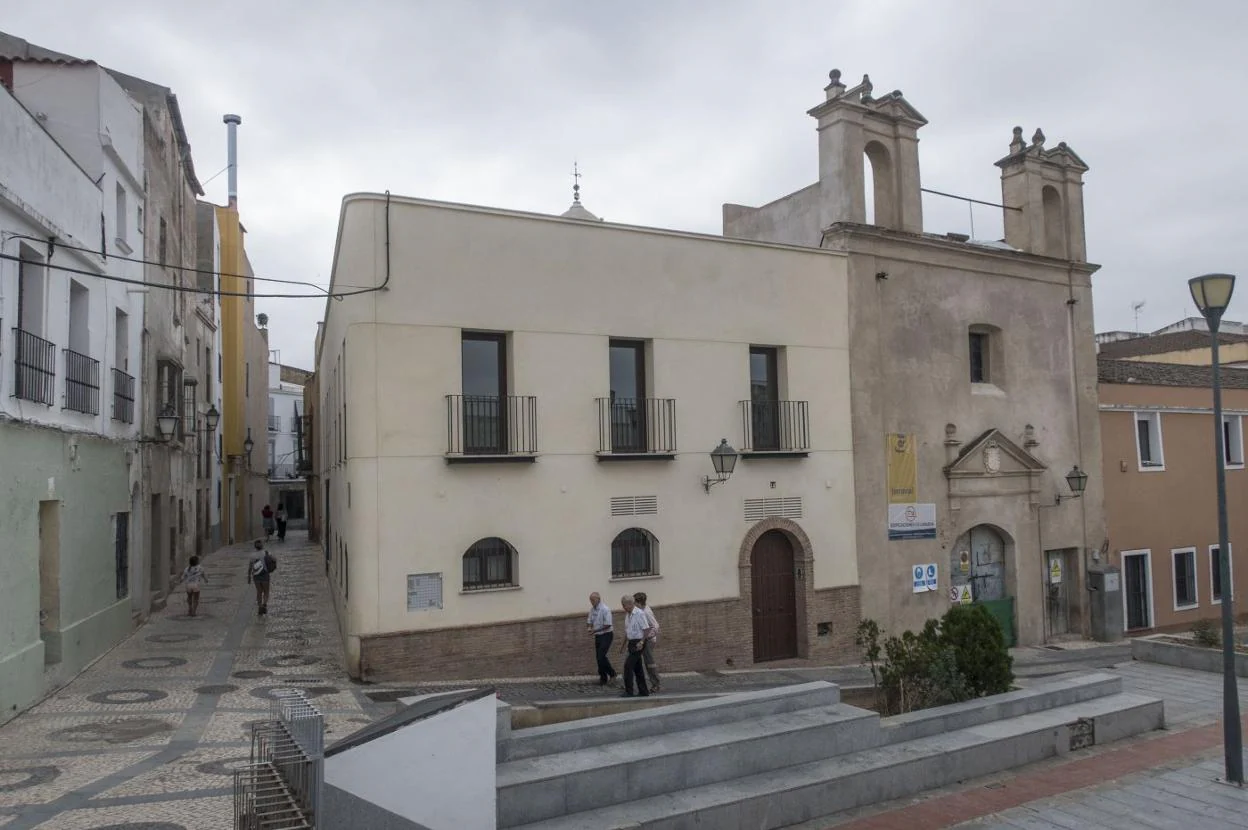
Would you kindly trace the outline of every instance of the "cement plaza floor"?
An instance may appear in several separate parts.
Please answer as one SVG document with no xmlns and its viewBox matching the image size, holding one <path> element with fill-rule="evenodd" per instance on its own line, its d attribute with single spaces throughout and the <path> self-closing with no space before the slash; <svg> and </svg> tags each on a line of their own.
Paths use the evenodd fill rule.
<svg viewBox="0 0 1248 830">
<path fill-rule="evenodd" d="M 253 591 L 244 578 L 251 545 L 227 547 L 204 558 L 208 578 L 197 619 L 187 617 L 183 595 L 175 592 L 168 606 L 74 681 L 0 729 L 0 830 L 217 830 L 232 827 L 232 769 L 248 760 L 250 723 L 267 718 L 274 688 L 302 688 L 326 715 L 328 744 L 391 711 L 395 696 L 457 684 L 363 686 L 350 682 L 344 670 L 340 636 L 321 551 L 298 536 L 270 546 L 279 560 L 267 617 L 256 616 Z M 1131 662 L 1124 646 L 1016 651 L 1016 673 L 1021 682 L 1062 672 L 1116 665 L 1127 689 L 1166 698 L 1168 732 L 1091 750 L 916 799 L 810 823 L 807 827 L 846 830 L 924 830 L 953 827 L 1047 830 L 1085 828 L 1152 830 L 1248 827 L 1248 792 L 1212 783 L 1220 767 L 1220 676 Z M 664 694 L 735 691 L 823 679 L 854 686 L 868 677 L 860 667 L 813 667 L 797 664 L 774 669 L 672 674 L 664 679 Z M 612 695 L 589 677 L 498 681 L 500 697 L 516 702 Z"/>
</svg>

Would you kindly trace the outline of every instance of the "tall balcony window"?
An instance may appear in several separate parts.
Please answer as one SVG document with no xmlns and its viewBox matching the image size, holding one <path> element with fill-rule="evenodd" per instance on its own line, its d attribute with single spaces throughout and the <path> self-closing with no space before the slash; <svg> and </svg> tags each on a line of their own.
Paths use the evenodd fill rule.
<svg viewBox="0 0 1248 830">
<path fill-rule="evenodd" d="M 530 396 L 508 395 L 506 338 L 505 334 L 464 332 L 461 344 L 462 394 L 448 396 L 448 460 L 462 458 L 483 460 L 502 457 L 531 458 L 536 452 L 536 399 Z"/>
</svg>

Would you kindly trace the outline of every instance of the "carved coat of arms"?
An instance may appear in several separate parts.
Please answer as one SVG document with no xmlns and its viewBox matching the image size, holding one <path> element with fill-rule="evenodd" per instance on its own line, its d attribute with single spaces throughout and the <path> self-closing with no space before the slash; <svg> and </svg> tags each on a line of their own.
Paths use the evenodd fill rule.
<svg viewBox="0 0 1248 830">
<path fill-rule="evenodd" d="M 983 454 L 983 459 L 985 471 L 989 474 L 995 474 L 1001 471 L 1001 449 L 995 441 L 990 441 L 986 447 Z"/>
</svg>

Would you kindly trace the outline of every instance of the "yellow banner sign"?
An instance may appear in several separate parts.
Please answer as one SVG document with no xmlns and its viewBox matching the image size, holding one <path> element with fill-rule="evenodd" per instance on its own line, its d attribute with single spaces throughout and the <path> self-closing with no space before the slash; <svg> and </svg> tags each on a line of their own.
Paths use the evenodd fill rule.
<svg viewBox="0 0 1248 830">
<path fill-rule="evenodd" d="M 889 433 L 886 447 L 888 500 L 890 504 L 911 504 L 917 502 L 917 458 L 915 434 Z"/>
</svg>

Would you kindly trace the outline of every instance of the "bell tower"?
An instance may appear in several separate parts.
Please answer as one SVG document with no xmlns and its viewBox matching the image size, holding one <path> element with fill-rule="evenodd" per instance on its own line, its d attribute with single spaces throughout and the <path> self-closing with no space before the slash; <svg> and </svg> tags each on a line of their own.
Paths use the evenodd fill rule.
<svg viewBox="0 0 1248 830">
<path fill-rule="evenodd" d="M 922 217 L 917 130 L 928 122 L 897 90 L 877 98 L 873 96 L 873 84 L 866 74 L 857 86 L 847 89 L 838 70 L 832 70 L 825 92 L 827 100 L 807 113 L 817 119 L 819 139 L 820 191 L 820 227 L 825 228 L 836 222 L 866 223 L 866 187 L 870 186 L 874 195 L 874 225 L 917 233 L 922 232 Z M 870 160 L 873 181 L 865 182 L 863 156 Z"/>
<path fill-rule="evenodd" d="M 1040 129 L 1036 130 L 1029 145 L 1023 140 L 1023 128 L 1015 126 L 1008 156 L 995 163 L 1001 170 L 1005 236 L 1005 243 L 1024 251 L 1060 259 L 1082 262 L 1087 261 L 1082 186 L 1082 176 L 1089 169 L 1080 157 L 1063 141 L 1052 149 L 1045 149 L 1046 138 Z"/>
</svg>

